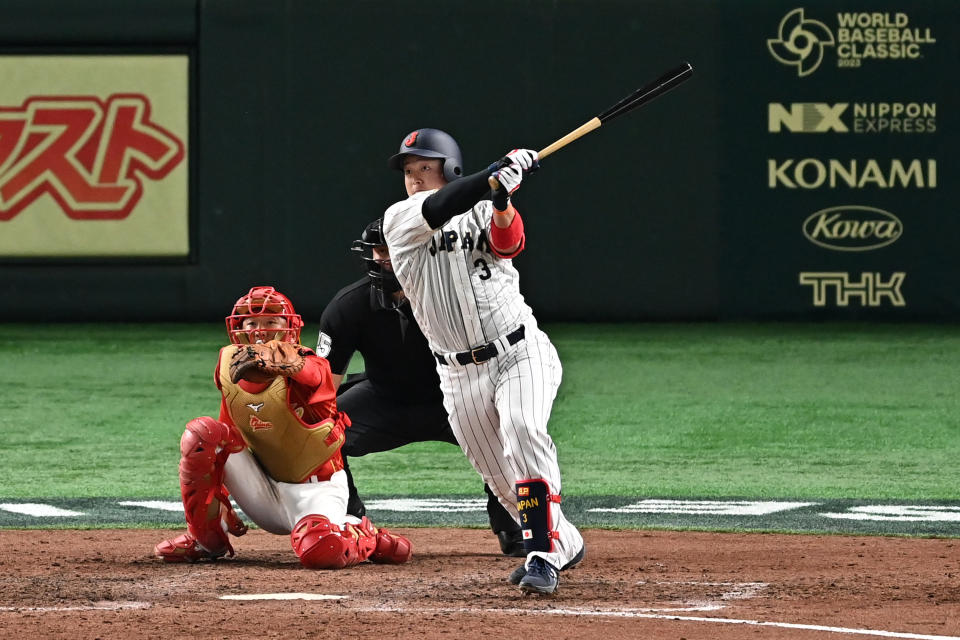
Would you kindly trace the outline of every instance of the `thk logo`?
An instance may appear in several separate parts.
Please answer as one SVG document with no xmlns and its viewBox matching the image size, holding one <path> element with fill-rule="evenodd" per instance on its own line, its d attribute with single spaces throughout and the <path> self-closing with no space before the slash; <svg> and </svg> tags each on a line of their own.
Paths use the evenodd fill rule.
<svg viewBox="0 0 960 640">
<path fill-rule="evenodd" d="M 151 120 L 151 106 L 146 96 L 139 94 L 113 94 L 105 102 L 93 97 L 31 97 L 20 107 L 0 107 L 0 220 L 10 220 L 45 193 L 53 197 L 69 218 L 79 220 L 102 219 L 125 219 L 143 196 L 143 176 L 157 181 L 167 176 L 184 158 L 184 142 Z"/>
<path fill-rule="evenodd" d="M 800 272 L 798 281 L 802 285 L 811 286 L 813 291 L 813 304 L 817 307 L 827 307 L 830 292 L 834 293 L 834 303 L 839 307 L 848 307 L 851 299 L 857 299 L 862 307 L 880 307 L 885 300 L 896 307 L 906 306 L 905 300 L 900 290 L 906 276 L 905 272 L 894 272 L 885 283 L 880 273 L 865 272 L 860 274 L 860 280 L 855 280 L 853 275 L 847 272 Z"/>
</svg>

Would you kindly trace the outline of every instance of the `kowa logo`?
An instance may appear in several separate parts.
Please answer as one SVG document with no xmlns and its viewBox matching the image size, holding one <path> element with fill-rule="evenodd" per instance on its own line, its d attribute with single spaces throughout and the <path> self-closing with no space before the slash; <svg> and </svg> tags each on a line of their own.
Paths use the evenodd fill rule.
<svg viewBox="0 0 960 640">
<path fill-rule="evenodd" d="M 773 58 L 782 64 L 795 67 L 799 77 L 808 76 L 818 69 L 825 58 L 827 48 L 835 49 L 838 67 L 858 68 L 865 59 L 894 60 L 898 59 L 913 60 L 923 57 L 922 46 L 936 43 L 930 28 L 911 28 L 908 14 L 901 12 L 836 12 L 837 23 L 833 31 L 823 21 L 807 17 L 803 8 L 797 8 L 788 12 L 779 23 L 776 38 L 767 38 L 767 47 Z"/>
<path fill-rule="evenodd" d="M 828 208 L 818 211 L 807 218 L 802 225 L 804 236 L 812 243 L 825 248 L 838 251 L 865 251 L 877 249 L 892 244 L 903 234 L 903 223 L 893 214 L 881 209 L 865 206 L 847 205 Z"/>
<path fill-rule="evenodd" d="M 140 94 L 113 94 L 105 102 L 93 97 L 30 97 L 19 107 L 0 107 L 0 220 L 10 220 L 46 193 L 54 199 L 68 217 L 78 220 L 127 218 L 143 195 L 143 177 L 158 181 L 166 176 L 184 159 L 184 143 L 175 136 L 151 120 L 151 106 L 147 97 Z"/>
<path fill-rule="evenodd" d="M 875 159 L 853 159 L 844 161 L 837 159 L 802 158 L 781 160 L 768 159 L 768 187 L 772 189 L 780 187 L 791 189 L 817 189 L 823 187 L 834 188 L 844 186 L 854 189 L 873 187 L 882 189 L 903 188 L 933 189 L 937 187 L 937 163 L 936 159 L 902 161 L 898 158 L 882 162 Z"/>
<path fill-rule="evenodd" d="M 937 103 L 901 102 L 859 103 L 791 103 L 787 104 L 770 102 L 768 106 L 768 133 L 813 133 L 932 133 L 936 131 Z"/>
</svg>

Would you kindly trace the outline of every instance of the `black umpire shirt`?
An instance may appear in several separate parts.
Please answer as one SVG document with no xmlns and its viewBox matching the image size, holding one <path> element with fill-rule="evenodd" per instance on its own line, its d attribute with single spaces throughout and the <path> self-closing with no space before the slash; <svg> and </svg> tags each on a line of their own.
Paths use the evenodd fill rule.
<svg viewBox="0 0 960 640">
<path fill-rule="evenodd" d="M 367 276 L 338 291 L 321 316 L 320 330 L 329 340 L 330 350 L 326 357 L 333 373 L 343 375 L 355 351 L 359 351 L 364 360 L 366 375 L 377 392 L 399 402 L 414 404 L 443 401 L 436 369 L 437 362 L 414 318 L 409 303 L 395 309 L 385 309 L 379 304 L 376 292 Z M 317 352 L 323 355 L 323 340 L 322 335 Z"/>
</svg>

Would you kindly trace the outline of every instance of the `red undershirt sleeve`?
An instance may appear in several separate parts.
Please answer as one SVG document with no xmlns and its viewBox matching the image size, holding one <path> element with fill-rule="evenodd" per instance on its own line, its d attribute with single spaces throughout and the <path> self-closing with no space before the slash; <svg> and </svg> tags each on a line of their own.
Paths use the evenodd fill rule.
<svg viewBox="0 0 960 640">
<path fill-rule="evenodd" d="M 333 387 L 328 361 L 315 356 L 306 356 L 304 368 L 300 372 L 291 377 L 291 381 L 296 383 L 304 393 L 306 403 L 312 405 L 325 402 L 331 396 L 335 396 L 335 391 L 331 394 Z"/>
</svg>

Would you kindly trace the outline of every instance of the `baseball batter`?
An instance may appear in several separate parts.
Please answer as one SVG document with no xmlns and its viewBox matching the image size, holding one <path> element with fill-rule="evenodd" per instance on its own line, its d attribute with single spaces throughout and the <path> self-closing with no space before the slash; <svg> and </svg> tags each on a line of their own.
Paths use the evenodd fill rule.
<svg viewBox="0 0 960 640">
<path fill-rule="evenodd" d="M 189 421 L 181 439 L 180 482 L 188 533 L 162 542 L 155 546 L 155 554 L 166 562 L 192 562 L 235 554 L 227 534 L 242 536 L 247 528 L 230 506 L 229 492 L 246 515 L 267 532 L 290 536 L 291 545 L 302 565 L 314 569 L 338 569 L 365 561 L 400 564 L 410 559 L 413 550 L 408 539 L 377 528 L 365 517 L 361 519 L 346 515 L 347 485 L 340 451 L 349 419 L 337 409 L 333 382 L 328 362 L 299 344 L 302 321 L 288 298 L 271 287 L 254 287 L 237 301 L 226 323 L 231 345 L 221 348 L 213 378 L 222 395 L 219 420 L 205 416 Z"/>
<path fill-rule="evenodd" d="M 537 168 L 537 152 L 519 148 L 481 172 L 463 177 L 461 152 L 455 140 L 443 131 L 426 128 L 410 132 L 387 165 L 403 171 L 407 199 L 387 208 L 382 226 L 398 280 L 411 303 L 414 315 L 435 355 L 444 403 L 455 435 L 468 459 L 522 527 L 527 560 L 508 579 L 526 593 L 553 593 L 559 584 L 558 572 L 576 565 L 584 556 L 584 543 L 579 531 L 564 517 L 561 507 L 561 478 L 555 446 L 546 429 L 562 371 L 555 349 L 519 292 L 518 273 L 511 260 L 524 249 L 523 221 L 508 197 L 520 186 L 524 172 Z M 491 193 L 487 178 L 495 176 L 502 187 Z"/>
<path fill-rule="evenodd" d="M 437 362 L 427 344 L 393 271 L 388 249 L 382 235 L 382 220 L 378 219 L 367 225 L 350 250 L 362 258 L 367 267 L 366 277 L 338 291 L 321 315 L 317 353 L 329 361 L 337 391 L 337 405 L 352 418 L 341 452 L 350 493 L 346 512 L 360 518 L 366 513 L 348 465 L 348 458 L 396 449 L 412 442 L 439 441 L 459 445 L 449 424 L 436 371 Z M 486 485 L 488 520 L 504 554 L 515 557 L 526 556 L 519 526 Z M 362 355 L 366 371 L 343 379 L 355 351 Z"/>
</svg>

